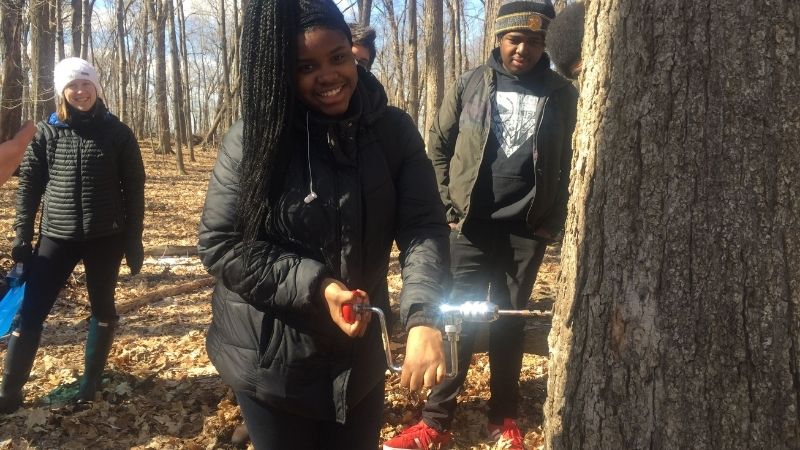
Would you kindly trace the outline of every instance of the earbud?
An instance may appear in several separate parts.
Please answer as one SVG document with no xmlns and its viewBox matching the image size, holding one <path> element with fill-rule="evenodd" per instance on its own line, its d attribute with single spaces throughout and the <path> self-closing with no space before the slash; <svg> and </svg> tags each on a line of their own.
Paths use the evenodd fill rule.
<svg viewBox="0 0 800 450">
<path fill-rule="evenodd" d="M 303 199 L 304 203 L 308 204 L 315 200 L 318 197 L 316 193 L 312 191 Z"/>
</svg>

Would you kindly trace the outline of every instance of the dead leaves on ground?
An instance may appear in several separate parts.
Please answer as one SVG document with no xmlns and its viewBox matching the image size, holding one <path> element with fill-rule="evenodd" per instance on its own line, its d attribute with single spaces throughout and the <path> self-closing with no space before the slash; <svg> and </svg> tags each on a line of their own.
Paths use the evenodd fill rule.
<svg viewBox="0 0 800 450">
<path fill-rule="evenodd" d="M 87 406 L 77 406 L 71 401 L 77 390 L 77 381 L 83 369 L 83 354 L 89 315 L 83 270 L 80 264 L 62 292 L 47 322 L 30 381 L 26 385 L 24 407 L 12 415 L 0 416 L 0 449 L 68 449 L 77 448 L 188 449 L 193 450 L 234 448 L 229 439 L 241 419 L 231 391 L 219 378 L 205 351 L 205 333 L 211 317 L 209 289 L 159 299 L 124 314 L 105 372 L 99 400 Z M 145 248 L 196 245 L 197 226 L 214 157 L 213 152 L 198 151 L 198 162 L 187 162 L 188 176 L 176 177 L 172 158 L 152 155 L 145 146 L 145 163 L 148 176 L 146 190 Z M 118 306 L 156 290 L 196 281 L 208 276 L 196 256 L 164 257 L 147 256 L 142 274 L 132 277 L 123 265 L 117 289 Z M 485 435 L 489 366 L 486 354 L 475 355 L 454 421 L 455 441 L 451 449 L 492 449 Z M 519 421 L 528 449 L 541 448 L 542 404 L 545 398 L 546 358 L 526 354 L 521 381 L 521 415 Z M 381 436 L 387 439 L 418 421 L 424 395 L 403 390 L 396 375 L 387 379 L 386 406 Z M 6 271 L 11 265 L 9 254 L 13 236 L 13 200 L 17 179 L 13 179 L 0 190 L 0 264 Z M 558 262 L 556 255 L 548 255 L 538 281 L 535 298 L 552 298 Z M 401 286 L 396 260 L 391 266 L 390 291 L 395 302 Z M 392 352 L 403 353 L 403 334 L 399 332 Z M 6 344 L 0 344 L 0 358 L 4 358 Z"/>
</svg>

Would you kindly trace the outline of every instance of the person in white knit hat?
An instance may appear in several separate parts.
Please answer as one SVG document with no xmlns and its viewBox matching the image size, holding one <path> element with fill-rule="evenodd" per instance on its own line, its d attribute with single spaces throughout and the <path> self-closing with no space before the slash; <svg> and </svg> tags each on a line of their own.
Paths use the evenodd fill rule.
<svg viewBox="0 0 800 450">
<path fill-rule="evenodd" d="M 90 63 L 79 58 L 68 58 L 57 64 L 54 73 L 54 83 L 58 97 L 57 111 L 37 125 L 36 133 L 23 158 L 16 201 L 15 239 L 12 245 L 12 259 L 24 265 L 27 284 L 20 312 L 19 326 L 12 334 L 5 357 L 0 395 L 0 414 L 13 412 L 21 406 L 24 398 L 22 388 L 28 379 L 39 344 L 43 325 L 61 289 L 78 262 L 83 260 L 91 312 L 85 358 L 85 370 L 80 382 L 78 402 L 93 401 L 101 384 L 101 376 L 111 347 L 118 318 L 115 307 L 114 292 L 123 255 L 132 274 L 138 273 L 143 263 L 142 231 L 143 227 L 145 175 L 139 146 L 131 129 L 109 112 L 99 95 L 101 91 L 96 70 Z M 42 211 L 38 240 L 33 248 L 34 222 L 41 203 Z"/>
</svg>

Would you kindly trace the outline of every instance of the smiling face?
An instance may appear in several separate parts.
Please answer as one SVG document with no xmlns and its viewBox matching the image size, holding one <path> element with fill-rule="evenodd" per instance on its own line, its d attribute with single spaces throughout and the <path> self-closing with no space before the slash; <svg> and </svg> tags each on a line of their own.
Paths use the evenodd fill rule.
<svg viewBox="0 0 800 450">
<path fill-rule="evenodd" d="M 95 86 L 91 81 L 83 79 L 77 79 L 68 83 L 63 90 L 63 95 L 68 104 L 77 110 L 85 112 L 91 110 L 94 106 L 97 99 L 97 92 Z"/>
<path fill-rule="evenodd" d="M 324 28 L 318 28 L 302 32 L 298 37 L 298 54 L 295 80 L 300 100 L 311 109 L 322 114 L 335 117 L 344 114 L 347 110 L 358 80 L 356 66 L 351 48 L 351 43 L 343 32 Z"/>
<path fill-rule="evenodd" d="M 539 61 L 544 51 L 545 46 L 544 33 L 524 30 L 526 31 L 513 31 L 506 33 L 501 37 L 500 48 L 500 52 L 504 67 L 513 75 L 520 75 L 530 71 Z"/>
</svg>

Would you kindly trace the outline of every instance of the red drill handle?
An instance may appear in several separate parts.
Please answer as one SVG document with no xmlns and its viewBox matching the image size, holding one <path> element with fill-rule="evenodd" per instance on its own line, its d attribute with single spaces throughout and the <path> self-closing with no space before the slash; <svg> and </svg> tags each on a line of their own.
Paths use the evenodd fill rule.
<svg viewBox="0 0 800 450">
<path fill-rule="evenodd" d="M 353 324 L 356 320 L 356 315 L 352 303 L 347 303 L 342 305 L 342 315 L 345 321 L 349 324 Z"/>
<path fill-rule="evenodd" d="M 352 303 L 344 303 L 341 309 L 342 315 L 344 319 L 347 323 L 352 324 L 356 321 L 357 317 L 357 309 L 356 304 Z M 356 297 L 365 298 L 367 294 L 363 291 L 357 289 L 352 291 Z"/>
</svg>

